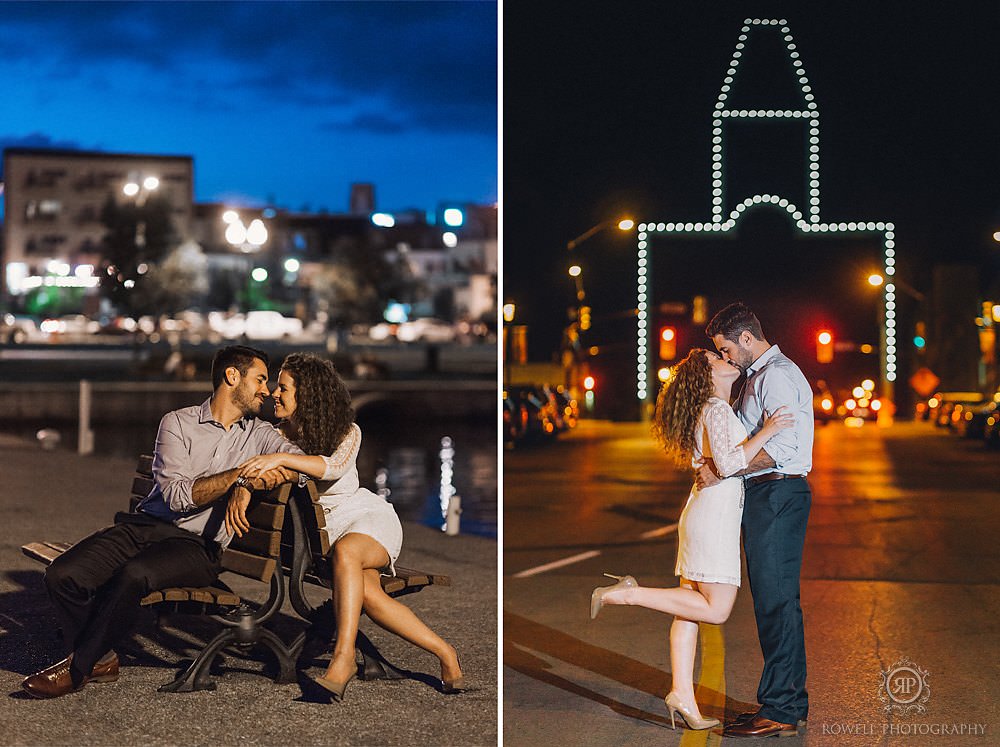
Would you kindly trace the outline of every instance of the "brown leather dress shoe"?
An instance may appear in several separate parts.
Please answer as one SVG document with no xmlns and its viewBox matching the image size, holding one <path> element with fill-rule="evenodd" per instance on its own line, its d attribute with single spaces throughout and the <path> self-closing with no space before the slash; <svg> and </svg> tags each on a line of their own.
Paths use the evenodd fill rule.
<svg viewBox="0 0 1000 747">
<path fill-rule="evenodd" d="M 36 698 L 53 698 L 79 691 L 89 682 L 112 682 L 117 680 L 119 676 L 119 661 L 117 655 L 113 655 L 108 661 L 96 664 L 90 675 L 83 680 L 78 687 L 74 687 L 70 673 L 70 666 L 72 659 L 71 655 L 63 660 L 26 678 L 22 683 L 23 689 Z"/>
<path fill-rule="evenodd" d="M 771 720 L 755 714 L 752 719 L 740 722 L 734 722 L 724 728 L 723 737 L 763 737 L 776 736 L 781 737 L 798 735 L 797 724 L 784 723 Z"/>
<path fill-rule="evenodd" d="M 759 714 L 759 710 L 749 711 L 741 713 L 732 720 L 727 726 L 730 726 L 747 722 L 753 719 Z M 797 722 L 797 726 L 800 730 L 807 726 L 807 719 L 799 719 Z"/>
</svg>

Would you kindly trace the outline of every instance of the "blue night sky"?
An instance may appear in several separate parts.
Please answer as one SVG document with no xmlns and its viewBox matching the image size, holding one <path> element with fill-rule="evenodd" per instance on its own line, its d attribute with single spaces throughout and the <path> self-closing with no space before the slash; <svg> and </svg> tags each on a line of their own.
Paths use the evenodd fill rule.
<svg viewBox="0 0 1000 747">
<path fill-rule="evenodd" d="M 324 3 L 268 2 L 40 3 L 0 4 L 0 147 L 55 147 L 194 156 L 197 201 L 230 201 L 346 212 L 351 182 L 374 182 L 378 209 L 433 208 L 442 200 L 489 203 L 497 200 L 497 5 L 485 2 Z"/>
</svg>

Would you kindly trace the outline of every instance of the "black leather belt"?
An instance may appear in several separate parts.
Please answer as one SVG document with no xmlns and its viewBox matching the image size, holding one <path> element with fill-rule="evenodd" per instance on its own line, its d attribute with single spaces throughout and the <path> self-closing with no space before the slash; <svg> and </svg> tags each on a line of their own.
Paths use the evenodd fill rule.
<svg viewBox="0 0 1000 747">
<path fill-rule="evenodd" d="M 787 474 L 776 472 L 773 472 L 744 478 L 746 486 L 753 486 L 765 482 L 788 479 L 805 478 L 805 475 L 795 474 Z"/>
</svg>

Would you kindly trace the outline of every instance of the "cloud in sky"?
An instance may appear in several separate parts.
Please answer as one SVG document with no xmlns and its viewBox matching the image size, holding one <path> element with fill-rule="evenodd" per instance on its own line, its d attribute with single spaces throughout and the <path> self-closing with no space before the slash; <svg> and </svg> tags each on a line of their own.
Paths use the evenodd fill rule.
<svg viewBox="0 0 1000 747">
<path fill-rule="evenodd" d="M 272 2 L 220 3 L 154 2 L 150 3 L 4 3 L 0 17 L 0 83 L 5 89 L 2 98 L 20 105 L 0 105 L 0 131 L 19 137 L 41 132 L 57 142 L 82 142 L 103 149 L 194 153 L 199 177 L 210 196 L 223 190 L 220 180 L 236 174 L 235 161 L 249 153 L 262 169 L 278 162 L 274 150 L 288 150 L 282 163 L 323 163 L 326 177 L 338 177 L 331 164 L 341 164 L 347 180 L 368 180 L 352 163 L 357 148 L 367 148 L 372 171 L 389 175 L 423 170 L 432 149 L 441 155 L 459 152 L 480 172 L 458 176 L 438 188 L 450 192 L 486 188 L 486 194 L 468 194 L 469 199 L 496 199 L 497 63 L 496 4 L 485 2 L 390 2 L 380 3 Z M 289 187 L 279 185 L 270 190 L 301 200 L 303 190 L 322 187 L 317 175 L 306 171 Z M 229 184 L 227 188 L 262 194 L 268 189 L 252 184 Z M 319 158 L 306 158 L 294 152 L 298 148 L 327 149 Z M 394 154 L 396 169 L 377 163 L 380 152 Z M 203 172 L 202 165 L 228 170 L 227 177 Z"/>
</svg>

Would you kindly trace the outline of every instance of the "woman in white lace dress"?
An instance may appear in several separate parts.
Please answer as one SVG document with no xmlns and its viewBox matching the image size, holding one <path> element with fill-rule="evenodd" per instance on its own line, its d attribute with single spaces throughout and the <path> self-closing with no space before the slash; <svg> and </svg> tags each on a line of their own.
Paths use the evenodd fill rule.
<svg viewBox="0 0 1000 747">
<path fill-rule="evenodd" d="M 671 588 L 642 587 L 630 576 L 618 577 L 615 585 L 594 589 L 591 606 L 592 619 L 605 604 L 642 606 L 676 616 L 670 630 L 672 689 L 665 699 L 673 726 L 675 714 L 679 713 L 689 728 L 704 729 L 719 725 L 719 720 L 702 717 L 694 697 L 693 673 L 699 622 L 721 624 L 729 618 L 740 583 L 740 530 L 743 507 L 743 479 L 732 476 L 741 471 L 775 433 L 792 425 L 793 417 L 780 409 L 766 418 L 762 429 L 749 440 L 746 431 L 728 403 L 733 383 L 741 372 L 714 352 L 696 348 L 676 366 L 674 377 L 663 387 L 658 398 L 652 430 L 670 455 L 685 466 L 696 466 L 711 457 L 723 481 L 702 491 L 693 486 L 678 525 L 678 555 L 675 573 L 680 577 L 680 586 Z"/>
<path fill-rule="evenodd" d="M 281 419 L 280 429 L 306 454 L 270 454 L 252 458 L 243 465 L 241 473 L 249 477 L 280 466 L 314 477 L 323 506 L 333 572 L 333 603 L 338 631 L 332 659 L 324 676 L 313 678 L 340 702 L 350 680 L 356 675 L 355 644 L 362 608 L 375 623 L 439 657 L 443 692 L 460 692 L 466 688 L 455 649 L 423 623 L 410 608 L 387 595 L 380 585 L 380 570 L 392 568 L 402 546 L 402 527 L 391 503 L 361 486 L 356 463 L 361 441 L 361 430 L 355 422 L 348 390 L 330 361 L 308 354 L 292 354 L 283 361 L 274 395 L 276 416 Z M 241 510 L 231 502 L 227 522 L 238 534 L 250 528 Z"/>
</svg>

